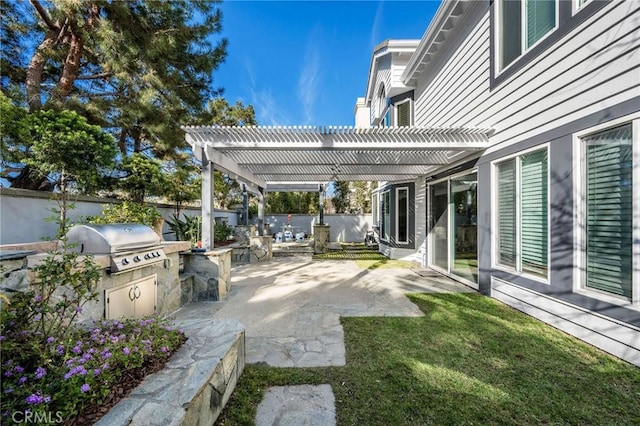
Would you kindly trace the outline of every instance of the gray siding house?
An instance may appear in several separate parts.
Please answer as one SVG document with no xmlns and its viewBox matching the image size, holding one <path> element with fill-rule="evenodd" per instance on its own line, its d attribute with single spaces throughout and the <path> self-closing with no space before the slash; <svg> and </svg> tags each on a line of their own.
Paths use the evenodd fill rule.
<svg viewBox="0 0 640 426">
<path fill-rule="evenodd" d="M 262 199 L 266 191 L 322 191 L 331 180 L 380 182 L 373 196 L 373 221 L 377 224 L 381 252 L 390 257 L 411 260 L 464 283 L 632 363 L 640 366 L 640 4 L 637 0 L 444 0 L 421 40 L 387 40 L 374 48 L 365 95 L 355 102 L 356 127 L 226 127 L 206 126 L 184 127 L 186 138 L 203 164 L 203 244 L 209 249 L 213 243 L 212 202 L 214 168 L 227 172 L 259 197 L 259 224 L 263 219 Z"/>
<path fill-rule="evenodd" d="M 375 48 L 366 94 L 356 102 L 356 126 L 489 129 L 489 147 L 413 180 L 381 182 L 373 198 L 382 252 L 391 257 L 417 261 L 633 363 L 640 366 L 640 35 L 640 1 L 558 0 L 444 1 L 420 42 L 406 40 L 388 41 Z"/>
</svg>

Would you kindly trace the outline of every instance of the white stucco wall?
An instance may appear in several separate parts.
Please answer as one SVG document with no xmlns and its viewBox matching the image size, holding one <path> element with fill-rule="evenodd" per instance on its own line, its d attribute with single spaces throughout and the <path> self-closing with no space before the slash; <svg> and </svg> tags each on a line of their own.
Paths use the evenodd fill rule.
<svg viewBox="0 0 640 426">
<path fill-rule="evenodd" d="M 55 238 L 57 230 L 57 223 L 45 220 L 53 216 L 52 208 L 58 209 L 58 203 L 52 199 L 53 193 L 6 188 L 0 188 L 0 244 L 14 244 L 34 242 Z M 100 214 L 104 204 L 117 203 L 118 200 L 84 196 L 73 196 L 75 207 L 69 211 L 68 216 L 72 222 L 78 222 L 84 217 Z M 236 211 L 222 210 L 215 210 L 215 217 L 225 217 L 230 225 L 236 225 L 238 216 Z M 173 206 L 164 204 L 155 204 L 165 217 L 169 219 L 174 211 Z M 188 208 L 182 210 L 181 215 L 200 215 L 200 208 Z M 165 223 L 163 232 L 170 232 L 169 228 Z M 169 240 L 173 239 L 171 234 L 166 234 L 165 238 Z"/>
</svg>

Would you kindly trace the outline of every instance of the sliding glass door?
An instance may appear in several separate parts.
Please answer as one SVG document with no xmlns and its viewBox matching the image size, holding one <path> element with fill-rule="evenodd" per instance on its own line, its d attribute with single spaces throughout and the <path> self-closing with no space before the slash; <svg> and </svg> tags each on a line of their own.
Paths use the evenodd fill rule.
<svg viewBox="0 0 640 426">
<path fill-rule="evenodd" d="M 448 206 L 448 180 L 431 186 L 431 225 L 430 229 L 432 252 L 431 260 L 433 265 L 446 271 L 448 270 L 449 241 L 448 234 L 449 221 Z"/>
<path fill-rule="evenodd" d="M 430 222 L 429 232 L 430 248 L 430 266 L 473 283 L 477 283 L 478 270 L 477 261 L 477 172 L 451 178 L 431 185 L 429 194 Z"/>
</svg>

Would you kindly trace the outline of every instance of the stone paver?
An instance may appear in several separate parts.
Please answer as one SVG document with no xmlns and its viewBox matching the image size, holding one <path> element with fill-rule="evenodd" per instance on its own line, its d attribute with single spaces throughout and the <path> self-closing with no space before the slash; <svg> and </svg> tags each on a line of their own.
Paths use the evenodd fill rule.
<svg viewBox="0 0 640 426">
<path fill-rule="evenodd" d="M 269 426 L 273 425 L 284 426 L 331 426 L 336 424 L 335 409 L 335 399 L 330 385 L 316 385 L 284 386 L 272 387 L 267 390 L 264 398 L 257 409 L 255 426 Z"/>
</svg>

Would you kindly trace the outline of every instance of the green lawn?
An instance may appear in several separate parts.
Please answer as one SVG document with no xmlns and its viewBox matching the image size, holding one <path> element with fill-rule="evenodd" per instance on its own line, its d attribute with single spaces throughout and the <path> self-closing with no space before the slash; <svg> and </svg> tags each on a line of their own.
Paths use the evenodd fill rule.
<svg viewBox="0 0 640 426">
<path fill-rule="evenodd" d="M 427 316 L 420 318 L 343 318 L 347 364 L 343 367 L 293 369 L 248 365 L 218 423 L 225 425 L 252 425 L 256 410 L 266 388 L 277 385 L 330 383 L 336 399 L 338 425 L 411 425 L 514 424 L 521 425 L 560 424 L 583 425 L 640 425 L 640 369 L 625 363 L 490 298 L 468 294 L 409 295 Z"/>
<path fill-rule="evenodd" d="M 353 260 L 360 269 L 385 269 L 410 268 L 417 266 L 412 262 L 397 260 L 392 260 L 377 251 L 364 249 L 352 250 L 347 249 L 342 251 L 331 251 L 321 254 L 314 254 L 313 259 L 316 260 Z"/>
</svg>

